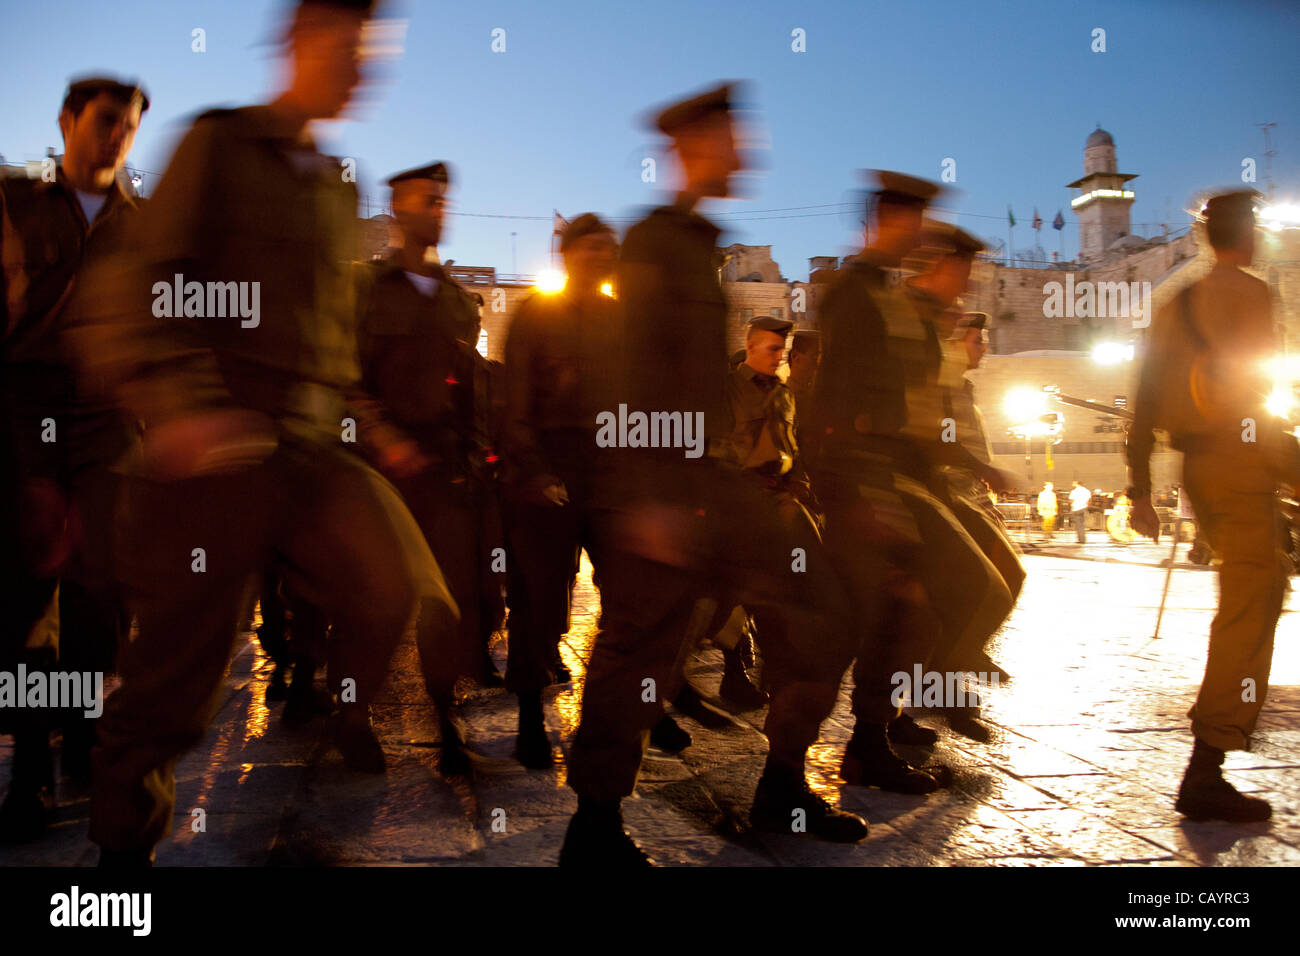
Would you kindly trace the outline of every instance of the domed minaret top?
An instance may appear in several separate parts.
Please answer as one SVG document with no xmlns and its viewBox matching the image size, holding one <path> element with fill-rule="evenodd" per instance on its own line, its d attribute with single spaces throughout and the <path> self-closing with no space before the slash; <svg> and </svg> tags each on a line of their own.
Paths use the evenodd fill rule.
<svg viewBox="0 0 1300 956">
<path fill-rule="evenodd" d="M 1084 175 L 1095 173 L 1113 173 L 1117 171 L 1114 139 L 1109 132 L 1105 131 L 1099 125 L 1086 139 L 1084 154 Z"/>
<path fill-rule="evenodd" d="M 1080 251 L 1084 260 L 1094 259 L 1104 254 L 1114 241 L 1129 234 L 1129 209 L 1136 196 L 1127 184 L 1137 175 L 1118 173 L 1115 145 L 1112 135 L 1098 125 L 1085 140 L 1083 176 L 1067 186 L 1080 191 L 1070 203 L 1080 222 Z"/>
</svg>

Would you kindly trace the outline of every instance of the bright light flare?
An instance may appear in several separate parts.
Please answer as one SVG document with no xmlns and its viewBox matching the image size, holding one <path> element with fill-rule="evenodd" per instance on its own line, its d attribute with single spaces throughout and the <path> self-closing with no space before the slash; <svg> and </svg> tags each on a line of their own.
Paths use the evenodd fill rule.
<svg viewBox="0 0 1300 956">
<path fill-rule="evenodd" d="M 1094 362 L 1101 365 L 1113 365 L 1133 360 L 1135 352 L 1132 344 L 1126 344 L 1110 342 L 1098 343 L 1092 350 L 1091 355 Z"/>
<path fill-rule="evenodd" d="M 547 269 L 539 273 L 535 286 L 543 294 L 555 294 L 560 292 L 564 289 L 567 282 L 567 275 L 557 270 Z"/>
<path fill-rule="evenodd" d="M 1280 386 L 1275 388 L 1266 400 L 1265 404 L 1269 413 L 1280 418 L 1288 418 L 1295 405 L 1292 389 L 1288 386 Z"/>
<path fill-rule="evenodd" d="M 1037 420 L 1047 412 L 1047 395 L 1043 391 L 1023 386 L 1014 388 L 1008 392 L 1004 400 L 1004 410 L 1008 418 L 1017 425 L 1024 424 L 1030 426 L 1043 424 Z"/>
<path fill-rule="evenodd" d="M 613 298 L 614 296 L 613 283 L 607 282 L 601 285 L 599 291 L 605 296 Z"/>
<path fill-rule="evenodd" d="M 1300 228 L 1300 204 L 1284 202 L 1264 207 L 1258 212 L 1258 221 L 1265 228 L 1275 232 L 1285 229 Z"/>
</svg>

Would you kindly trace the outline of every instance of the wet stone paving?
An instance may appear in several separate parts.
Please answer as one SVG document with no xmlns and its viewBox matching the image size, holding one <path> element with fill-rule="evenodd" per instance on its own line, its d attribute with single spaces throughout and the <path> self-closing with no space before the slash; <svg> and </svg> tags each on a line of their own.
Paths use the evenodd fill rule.
<svg viewBox="0 0 1300 956">
<path fill-rule="evenodd" d="M 943 731 L 933 758 L 953 768 L 953 787 L 922 798 L 843 786 L 836 771 L 852 726 L 846 689 L 810 755 L 809 774 L 817 790 L 870 820 L 870 837 L 854 847 L 748 831 L 747 808 L 766 753 L 761 711 L 735 715 L 719 730 L 678 717 L 695 742 L 679 756 L 648 750 L 636 795 L 624 803 L 627 828 L 659 863 L 671 865 L 906 865 L 910 866 L 1101 865 L 1211 866 L 1294 865 L 1300 862 L 1300 622 L 1293 593 L 1279 627 L 1270 692 L 1251 753 L 1229 753 L 1224 773 L 1239 789 L 1271 800 L 1275 814 L 1268 824 L 1187 823 L 1171 807 L 1192 744 L 1185 715 L 1200 682 L 1217 576 L 1203 569 L 1175 571 L 1159 639 L 1151 639 L 1165 572 L 1156 565 L 1166 546 L 1115 548 L 1094 535 L 1084 548 L 1070 547 L 1062 535 L 1048 553 L 1027 556 L 1028 580 L 1016 611 L 990 650 L 1014 678 L 989 694 L 982 717 L 993 731 L 987 744 L 953 734 L 939 718 L 917 717 Z M 400 646 L 391 687 L 374 714 L 390 765 L 384 777 L 350 773 L 330 746 L 323 718 L 303 729 L 288 728 L 264 698 L 271 666 L 251 634 L 242 635 L 222 692 L 221 709 L 204 742 L 179 762 L 174 834 L 158 847 L 157 863 L 169 866 L 300 864 L 371 865 L 554 865 L 575 797 L 566 785 L 564 755 L 579 721 L 584 665 L 594 633 L 598 603 L 585 562 L 562 652 L 575 681 L 546 692 L 547 721 L 558 750 L 555 770 L 527 771 L 514 761 L 515 699 L 501 690 L 477 690 L 462 708 L 475 763 L 471 776 L 441 778 L 437 723 L 419 680 L 413 641 Z M 98 852 L 86 839 L 89 800 L 60 783 L 58 820 L 44 841 L 0 850 L 0 865 L 90 865 Z M 706 646 L 689 659 L 688 676 L 705 695 L 717 693 L 721 653 Z M 7 781 L 13 749 L 7 737 L 0 746 L 0 780 Z M 206 825 L 202 833 L 191 825 L 201 807 Z M 504 642 L 493 653 L 503 668 Z"/>
</svg>

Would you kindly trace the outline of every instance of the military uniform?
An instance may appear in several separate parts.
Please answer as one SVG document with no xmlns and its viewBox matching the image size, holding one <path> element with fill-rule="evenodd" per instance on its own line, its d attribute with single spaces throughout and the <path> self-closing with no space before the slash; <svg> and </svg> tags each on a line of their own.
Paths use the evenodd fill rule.
<svg viewBox="0 0 1300 956">
<path fill-rule="evenodd" d="M 1167 425 L 1160 411 L 1160 395 L 1187 393 L 1187 385 L 1174 380 L 1175 370 L 1160 359 L 1176 324 L 1189 320 L 1203 339 L 1211 363 L 1209 399 L 1203 413 L 1185 409 L 1182 422 L 1172 422 L 1171 445 L 1184 453 L 1183 480 L 1203 536 L 1221 557 L 1219 609 L 1212 624 L 1206 673 L 1191 714 L 1193 735 L 1220 750 L 1246 749 L 1266 696 L 1275 629 L 1282 607 L 1286 578 L 1278 531 L 1276 488 L 1281 481 L 1295 481 L 1294 464 L 1271 452 L 1286 445 L 1285 436 L 1268 434 L 1277 422 L 1262 407 L 1269 385 L 1260 368 L 1278 353 L 1267 285 L 1236 267 L 1220 264 L 1155 315 L 1148 340 L 1127 453 L 1136 497 L 1150 489 L 1149 456 L 1154 444 L 1153 428 Z M 1258 441 L 1243 441 L 1243 417 L 1258 422 Z M 1243 680 L 1252 680 L 1256 694 L 1243 694 Z"/>
<path fill-rule="evenodd" d="M 440 611 L 423 617 L 417 633 L 426 685 L 435 698 L 451 696 L 458 678 L 484 679 L 484 628 L 491 630 L 491 588 L 500 602 L 502 576 L 483 574 L 491 562 L 490 548 L 501 543 L 486 534 L 485 515 L 496 504 L 487 446 L 486 367 L 475 349 L 479 324 L 477 304 L 470 294 L 439 267 L 432 267 L 433 296 L 421 292 L 394 259 L 370 266 L 357 335 L 363 379 L 349 394 L 349 406 L 357 418 L 362 443 L 370 453 L 399 441 L 413 440 L 432 464 L 414 476 L 393 480 L 423 531 L 461 611 L 460 628 L 454 636 L 443 629 Z"/>
<path fill-rule="evenodd" d="M 6 609 L 0 631 L 0 670 L 10 671 L 25 656 L 29 667 L 53 668 L 56 651 L 60 671 L 111 672 L 124 631 L 124 612 L 112 559 L 112 518 L 120 481 L 113 468 L 135 442 L 135 427 L 130 418 L 79 384 L 62 336 L 73 312 L 74 287 L 83 266 L 121 246 L 124 232 L 142 204 L 114 183 L 91 222 L 60 165 L 52 181 L 0 178 L 0 305 L 4 331 L 0 368 L 0 446 L 3 450 L 0 511 L 0 605 Z M 14 793 L 25 773 L 39 774 L 42 784 L 52 784 L 47 740 L 48 714 L 24 710 L 17 720 L 38 752 L 29 763 L 28 742 L 17 745 Z M 64 729 L 63 770 L 78 775 L 86 773 L 95 730 L 79 709 L 59 715 Z M 0 730 L 9 721 L 0 714 Z"/>
<path fill-rule="evenodd" d="M 704 433 L 715 453 L 687 460 L 682 449 L 629 449 L 617 453 L 618 504 L 599 523 L 606 558 L 600 567 L 603 620 L 588 671 L 581 723 L 570 760 L 570 784 L 581 795 L 612 801 L 632 793 L 647 731 L 659 719 L 663 700 L 675 684 L 674 663 L 698 596 L 727 592 L 738 595 L 742 603 L 799 609 L 800 623 L 787 629 L 790 645 L 775 641 L 763 647 L 765 665 L 777 678 L 766 728 L 774 755 L 798 767 L 834 702 L 837 677 L 852 651 L 824 638 L 841 632 L 824 624 L 842 614 L 843 598 L 829 566 L 822 566 L 815 528 L 787 529 L 775 518 L 766 490 L 754 484 L 725 453 L 731 418 L 727 393 L 726 306 L 716 268 L 717 227 L 696 213 L 670 206 L 657 209 L 630 230 L 623 243 L 619 286 L 626 313 L 629 408 L 703 413 Z M 790 573 L 794 547 L 809 557 L 806 573 Z M 659 695 L 643 697 L 644 679 L 654 679 Z M 644 534 L 650 524 L 665 537 Z"/>
<path fill-rule="evenodd" d="M 250 410 L 272 421 L 278 444 L 269 456 L 244 468 L 167 481 L 143 475 L 130 482 L 121 551 L 139 634 L 122 655 L 122 685 L 107 702 L 95 757 L 90 837 L 107 852 L 133 853 L 148 848 L 171 829 L 175 761 L 205 730 L 228 657 L 249 579 L 271 566 L 281 572 L 292 590 L 330 615 L 334 628 L 338 681 L 350 680 L 343 721 L 367 707 L 384 684 L 391 652 L 404 631 L 418 599 L 440 608 L 449 627 L 457 611 L 422 535 L 394 488 L 343 446 L 344 390 L 358 379 L 352 266 L 356 195 L 337 162 L 298 140 L 297 130 L 266 106 L 204 113 L 182 141 L 140 224 L 140 254 L 113 262 L 98 311 L 78 333 L 88 373 L 106 380 L 148 431 L 178 417 L 213 410 Z M 255 324 L 238 316 L 158 319 L 148 293 L 178 274 L 186 280 L 259 283 L 260 319 Z"/>
<path fill-rule="evenodd" d="M 568 629 L 569 599 L 582 548 L 596 548 L 593 520 L 607 480 L 595 440 L 596 414 L 610 408 L 621 343 L 621 318 L 617 302 L 605 296 L 583 302 L 567 294 L 538 294 L 525 301 L 513 318 L 505 348 L 506 407 L 502 451 L 506 469 L 505 494 L 513 570 L 507 688 L 516 693 L 540 691 L 553 680 L 560 638 Z M 569 499 L 562 505 L 539 503 L 541 490 L 562 483 Z"/>
</svg>

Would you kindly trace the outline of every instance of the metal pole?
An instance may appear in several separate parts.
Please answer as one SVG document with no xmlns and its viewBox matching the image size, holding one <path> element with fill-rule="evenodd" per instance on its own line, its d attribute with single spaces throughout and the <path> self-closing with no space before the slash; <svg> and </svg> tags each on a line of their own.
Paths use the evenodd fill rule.
<svg viewBox="0 0 1300 956">
<path fill-rule="evenodd" d="M 1182 520 L 1181 516 L 1176 516 L 1172 538 L 1173 538 L 1167 572 L 1163 588 L 1153 639 L 1158 639 L 1164 609 L 1170 584 L 1179 539 Z"/>
</svg>

